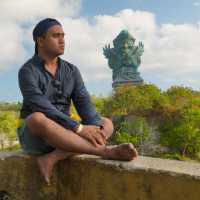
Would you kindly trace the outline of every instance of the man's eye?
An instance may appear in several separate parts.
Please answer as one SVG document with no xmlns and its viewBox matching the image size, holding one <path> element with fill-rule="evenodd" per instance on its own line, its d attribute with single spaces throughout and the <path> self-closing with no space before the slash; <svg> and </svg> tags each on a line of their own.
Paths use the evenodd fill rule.
<svg viewBox="0 0 200 200">
<path fill-rule="evenodd" d="M 53 37 L 55 38 L 59 37 L 59 34 L 54 34 Z"/>
<path fill-rule="evenodd" d="M 64 34 L 53 34 L 54 39 L 55 38 L 64 37 Z"/>
</svg>

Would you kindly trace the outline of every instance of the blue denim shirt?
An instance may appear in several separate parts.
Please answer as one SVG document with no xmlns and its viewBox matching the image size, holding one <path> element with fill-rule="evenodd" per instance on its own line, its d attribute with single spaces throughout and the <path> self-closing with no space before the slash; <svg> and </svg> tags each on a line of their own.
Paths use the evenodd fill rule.
<svg viewBox="0 0 200 200">
<path fill-rule="evenodd" d="M 72 100 L 82 120 L 82 124 L 88 124 L 100 126 L 101 124 L 101 116 L 97 113 L 95 108 L 91 101 L 89 94 L 85 86 L 80 73 L 77 67 L 66 61 L 58 57 L 58 67 L 55 76 L 54 76 L 46 70 L 44 66 L 44 61 L 36 54 L 29 60 L 20 68 L 18 76 L 20 89 L 22 93 L 23 97 L 23 103 L 21 111 L 21 118 L 25 118 L 29 115 L 35 112 L 41 112 L 51 119 L 68 129 L 73 130 L 78 123 L 78 122 L 70 118 L 70 105 Z"/>
</svg>

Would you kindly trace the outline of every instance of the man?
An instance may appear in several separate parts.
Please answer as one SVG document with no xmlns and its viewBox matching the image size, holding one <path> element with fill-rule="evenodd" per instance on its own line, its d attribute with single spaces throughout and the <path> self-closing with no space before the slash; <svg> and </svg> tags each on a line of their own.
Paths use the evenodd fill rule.
<svg viewBox="0 0 200 200">
<path fill-rule="evenodd" d="M 64 53 L 65 45 L 64 33 L 61 24 L 55 19 L 48 18 L 39 22 L 33 30 L 33 38 L 35 42 L 35 55 L 22 66 L 19 72 L 19 84 L 23 97 L 23 105 L 21 111 L 21 118 L 25 120 L 23 124 L 18 130 L 18 136 L 23 149 L 28 153 L 33 154 L 39 154 L 37 160 L 40 171 L 46 182 L 50 184 L 50 179 L 54 165 L 60 160 L 62 160 L 73 154 L 82 153 L 102 156 L 103 158 L 108 159 L 131 160 L 137 157 L 137 152 L 132 144 L 125 144 L 114 146 L 106 146 L 106 142 L 113 132 L 113 124 L 109 119 L 101 117 L 96 111 L 94 106 L 91 102 L 90 97 L 84 85 L 84 83 L 77 67 L 59 57 Z M 71 99 L 72 100 L 82 120 L 80 123 L 70 118 L 69 111 Z"/>
</svg>

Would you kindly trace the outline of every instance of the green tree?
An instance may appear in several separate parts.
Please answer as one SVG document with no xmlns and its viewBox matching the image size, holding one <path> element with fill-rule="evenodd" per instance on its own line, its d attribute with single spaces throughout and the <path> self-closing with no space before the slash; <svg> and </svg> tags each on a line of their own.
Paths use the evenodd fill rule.
<svg viewBox="0 0 200 200">
<path fill-rule="evenodd" d="M 178 113 L 174 113 L 163 121 L 160 125 L 159 128 L 161 135 L 160 140 L 161 138 L 161 144 L 162 144 L 171 148 L 171 150 L 175 153 L 179 153 L 183 156 L 195 157 L 200 151 L 200 109 L 196 108 L 184 108 Z"/>
<path fill-rule="evenodd" d="M 7 146 L 5 145 L 11 146 L 13 142 L 14 141 L 16 140 L 16 136 L 17 120 L 18 118 L 16 113 L 14 112 L 10 112 L 6 111 L 4 112 L 0 112 L 0 140 L 1 150 L 2 150 Z"/>
<path fill-rule="evenodd" d="M 12 111 L 19 112 L 19 111 L 21 107 L 21 103 L 19 102 L 15 103 L 1 102 L 0 103 L 0 111 Z"/>
<path fill-rule="evenodd" d="M 104 107 L 104 106 L 106 99 L 105 97 L 98 97 L 93 95 L 92 97 L 92 101 L 94 104 L 96 108 L 97 112 L 101 113 L 102 115 Z"/>
<path fill-rule="evenodd" d="M 131 143 L 138 147 L 143 144 L 143 142 L 147 140 L 149 137 L 149 127 L 145 119 L 146 118 L 138 117 L 130 121 L 125 121 L 121 122 L 120 127 L 116 132 L 115 140 L 117 144 L 126 143 Z"/>
<path fill-rule="evenodd" d="M 137 86 L 130 86 L 130 85 L 118 87 L 113 93 L 111 97 L 106 100 L 104 104 L 104 113 L 108 116 L 117 116 L 135 114 L 144 116 L 145 115 L 156 111 L 161 109 L 163 104 L 167 103 L 167 99 L 163 94 L 162 96 L 162 92 L 159 88 L 152 84 L 143 84 L 145 85 Z"/>
</svg>

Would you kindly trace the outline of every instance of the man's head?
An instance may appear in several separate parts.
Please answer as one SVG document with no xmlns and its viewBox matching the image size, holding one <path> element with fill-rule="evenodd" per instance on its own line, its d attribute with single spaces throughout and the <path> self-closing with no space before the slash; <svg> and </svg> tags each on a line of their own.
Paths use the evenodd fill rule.
<svg viewBox="0 0 200 200">
<path fill-rule="evenodd" d="M 57 56 L 63 54 L 65 45 L 64 34 L 62 27 L 62 25 L 55 19 L 50 18 L 46 18 L 38 23 L 35 27 L 33 31 L 33 39 L 35 42 L 35 53 L 37 54 L 41 51 L 42 51 L 53 56 Z"/>
</svg>

